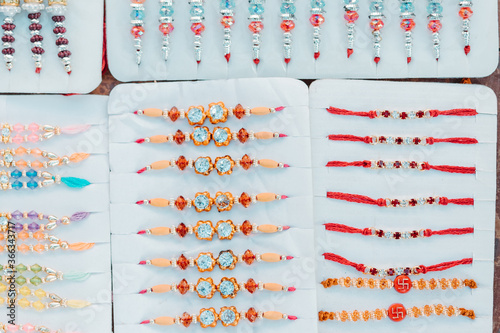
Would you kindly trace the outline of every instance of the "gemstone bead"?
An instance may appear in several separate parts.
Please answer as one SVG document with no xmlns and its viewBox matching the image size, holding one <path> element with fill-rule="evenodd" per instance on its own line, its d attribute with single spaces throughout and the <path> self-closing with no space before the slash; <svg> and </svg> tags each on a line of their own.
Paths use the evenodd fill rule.
<svg viewBox="0 0 500 333">
<path fill-rule="evenodd" d="M 440 14 L 443 12 L 443 8 L 441 4 L 436 2 L 432 2 L 427 5 L 427 10 L 429 14 Z"/>
<path fill-rule="evenodd" d="M 249 278 L 245 284 L 244 286 L 247 291 L 252 294 L 257 290 L 258 286 L 258 285 L 253 278 Z"/>
<path fill-rule="evenodd" d="M 172 23 L 160 23 L 159 28 L 160 32 L 165 36 L 171 33 L 174 29 L 174 27 Z"/>
<path fill-rule="evenodd" d="M 221 210 L 228 208 L 230 206 L 231 202 L 230 198 L 226 195 L 224 194 L 220 194 L 222 195 L 217 196 L 215 200 L 215 202 L 218 208 Z"/>
<path fill-rule="evenodd" d="M 473 10 L 469 7 L 463 7 L 459 10 L 459 14 L 461 18 L 465 20 L 465 19 L 469 19 L 473 14 Z"/>
<path fill-rule="evenodd" d="M 261 4 L 253 4 L 249 6 L 249 10 L 250 14 L 257 15 L 262 15 L 264 12 L 264 6 Z"/>
<path fill-rule="evenodd" d="M 8 184 L 9 182 L 9 177 L 7 175 L 4 175 L 0 176 L 0 183 L 4 184 Z"/>
<path fill-rule="evenodd" d="M 177 167 L 182 171 L 187 167 L 188 163 L 187 159 L 183 156 L 180 156 L 176 162 Z"/>
<path fill-rule="evenodd" d="M 203 174 L 210 170 L 211 164 L 208 158 L 204 157 L 199 157 L 201 158 L 196 159 L 194 166 L 196 171 Z"/>
<path fill-rule="evenodd" d="M 203 194 L 195 197 L 194 202 L 195 207 L 199 209 L 199 210 L 203 210 L 207 208 L 209 206 L 210 202 L 209 198 L 205 195 Z"/>
<path fill-rule="evenodd" d="M 384 4 L 381 2 L 372 2 L 369 7 L 370 11 L 373 12 L 382 12 L 384 9 Z"/>
<path fill-rule="evenodd" d="M 242 258 L 244 262 L 248 265 L 251 265 L 254 261 L 256 258 L 254 254 L 253 254 L 251 250 L 246 250 Z"/>
<path fill-rule="evenodd" d="M 160 12 L 160 16 L 164 17 L 168 17 L 173 16 L 174 12 L 174 8 L 171 6 L 162 6 L 160 9 L 159 14 Z"/>
<path fill-rule="evenodd" d="M 229 137 L 228 131 L 222 128 L 218 128 L 220 129 L 215 130 L 213 135 L 213 139 L 218 143 L 223 143 L 227 141 Z"/>
<path fill-rule="evenodd" d="M 370 22 L 370 27 L 374 30 L 379 30 L 383 28 L 384 24 L 382 20 L 380 19 L 372 19 Z"/>
<path fill-rule="evenodd" d="M 221 105 L 215 104 L 209 110 L 211 117 L 214 120 L 223 120 L 224 118 L 224 110 Z"/>
<path fill-rule="evenodd" d="M 181 317 L 180 320 L 181 324 L 185 327 L 189 327 L 192 322 L 192 317 L 189 313 L 185 312 L 184 312 Z"/>
<path fill-rule="evenodd" d="M 224 324 L 229 325 L 233 323 L 236 319 L 236 315 L 233 310 L 229 309 L 225 309 L 220 315 L 220 319 Z"/>
<path fill-rule="evenodd" d="M 211 268 L 213 264 L 213 262 L 212 258 L 208 255 L 204 254 L 204 255 L 199 256 L 196 262 L 198 267 L 203 270 L 207 270 Z"/>
<path fill-rule="evenodd" d="M 220 21 L 224 28 L 230 28 L 235 22 L 235 20 L 233 16 L 223 16 Z"/>
<path fill-rule="evenodd" d="M 246 154 L 241 158 L 240 163 L 240 165 L 244 170 L 248 170 L 252 165 L 253 164 L 253 160 Z"/>
<path fill-rule="evenodd" d="M 406 31 L 411 31 L 415 26 L 415 21 L 412 19 L 403 19 L 401 22 L 401 28 L 405 30 Z"/>
<path fill-rule="evenodd" d="M 191 31 L 197 35 L 200 35 L 203 31 L 204 33 L 205 28 L 204 24 L 200 22 L 196 23 L 193 23 L 191 26 Z"/>
<path fill-rule="evenodd" d="M 193 133 L 193 137 L 195 141 L 200 142 L 200 143 L 205 141 L 208 137 L 208 131 L 204 128 L 203 128 L 199 127 L 201 128 L 196 128 Z"/>
<path fill-rule="evenodd" d="M 247 220 L 245 220 L 242 224 L 240 229 L 242 233 L 246 236 L 250 235 L 253 229 L 252 224 Z"/>
<path fill-rule="evenodd" d="M 289 32 L 293 30 L 295 28 L 295 24 L 293 20 L 283 20 L 280 25 L 281 29 L 285 32 Z"/>
<path fill-rule="evenodd" d="M 22 172 L 20 170 L 16 169 L 15 170 L 11 172 L 11 177 L 15 179 L 22 177 Z"/>
<path fill-rule="evenodd" d="M 35 276 L 30 279 L 30 283 L 35 286 L 37 286 L 41 284 L 43 282 L 41 278 L 37 276 Z M 33 267 L 31 267 L 33 272 Z"/>
<path fill-rule="evenodd" d="M 11 163 L 13 160 L 13 155 L 9 153 L 6 153 L 4 156 L 4 161 L 8 163 Z"/>
<path fill-rule="evenodd" d="M 320 26 L 321 25 L 325 22 L 325 19 L 323 15 L 321 14 L 312 14 L 309 20 L 312 25 L 316 27 Z"/>
<path fill-rule="evenodd" d="M 201 6 L 192 6 L 190 10 L 190 15 L 193 16 L 202 16 L 204 13 L 204 8 Z"/>
<path fill-rule="evenodd" d="M 249 207 L 251 203 L 251 199 L 249 195 L 247 193 L 243 192 L 240 196 L 239 200 L 240 204 L 244 207 L 247 208 Z"/>
<path fill-rule="evenodd" d="M 237 136 L 238 139 L 241 143 L 245 143 L 249 138 L 249 133 L 243 128 L 239 130 Z"/>
<path fill-rule="evenodd" d="M 198 108 L 194 107 L 196 108 L 191 108 L 188 112 L 187 116 L 188 120 L 192 123 L 200 123 L 202 120 L 204 115 L 202 110 Z"/>
<path fill-rule="evenodd" d="M 215 316 L 213 312 L 209 310 L 203 310 L 205 311 L 201 312 L 199 317 L 202 324 L 208 326 L 215 322 Z"/>
<path fill-rule="evenodd" d="M 218 288 L 221 294 L 226 297 L 233 296 L 235 291 L 235 287 L 232 281 L 228 280 L 225 280 L 221 282 Z"/>
<path fill-rule="evenodd" d="M 143 35 L 145 31 L 144 27 L 140 26 L 133 26 L 131 30 L 131 34 L 135 37 L 133 38 L 139 38 Z"/>
<path fill-rule="evenodd" d="M 218 258 L 219 265 L 221 266 L 221 270 L 223 268 L 229 268 L 234 263 L 234 259 L 233 254 L 229 251 L 225 251 L 221 252 Z"/>
<path fill-rule="evenodd" d="M 189 265 L 189 260 L 182 254 L 178 259 L 176 263 L 179 268 L 183 270 L 186 270 Z"/>
<path fill-rule="evenodd" d="M 186 279 L 183 279 L 176 287 L 180 294 L 184 295 L 185 294 L 189 291 L 189 285 Z"/>
<path fill-rule="evenodd" d="M 39 225 L 37 223 L 33 222 L 28 225 L 28 229 L 33 232 L 37 231 L 39 229 Z"/>
<path fill-rule="evenodd" d="M 221 10 L 228 9 L 234 9 L 235 5 L 235 1 L 233 0 L 221 0 L 220 3 L 220 8 Z"/>
<path fill-rule="evenodd" d="M 23 225 L 20 223 L 16 223 L 14 227 L 14 230 L 17 232 L 21 232 L 23 229 Z"/>
<path fill-rule="evenodd" d="M 175 200 L 174 204 L 177 209 L 181 211 L 186 207 L 187 203 L 187 202 L 183 196 L 180 196 Z"/>
<path fill-rule="evenodd" d="M 223 159 L 219 159 L 216 164 L 216 168 L 219 172 L 224 173 L 225 173 L 231 170 L 231 163 L 229 159 L 227 158 L 221 158 Z"/>
<path fill-rule="evenodd" d="M 8 220 L 5 216 L 1 216 L 0 219 L 0 226 L 6 226 L 8 224 Z"/>
<path fill-rule="evenodd" d="M 310 4 L 312 8 L 324 8 L 325 6 L 325 1 L 323 0 L 311 0 Z"/>
<path fill-rule="evenodd" d="M 400 11 L 403 12 L 413 12 L 415 11 L 415 7 L 413 3 L 409 2 L 405 2 L 407 3 L 402 3 L 400 7 Z"/>
<path fill-rule="evenodd" d="M 296 10 L 296 6 L 292 3 L 287 3 L 283 2 L 280 7 L 280 10 L 281 14 L 286 14 L 291 15 L 295 14 Z"/>
<path fill-rule="evenodd" d="M 356 21 L 359 17 L 359 14 L 355 11 L 347 11 L 344 15 L 344 19 L 350 23 L 352 23 Z"/>
<path fill-rule="evenodd" d="M 143 20 L 145 18 L 145 14 L 143 10 L 132 10 L 130 16 L 132 20 Z"/>
<path fill-rule="evenodd" d="M 14 219 L 19 220 L 23 217 L 22 211 L 21 213 L 19 210 L 17 210 L 15 211 L 11 214 Z"/>
<path fill-rule="evenodd" d="M 2 134 L 2 136 L 9 136 L 11 133 L 10 129 L 6 127 L 4 127 L 1 132 Z"/>
<path fill-rule="evenodd" d="M 175 230 L 178 235 L 182 238 L 186 236 L 188 232 L 188 229 L 184 223 L 180 223 Z"/>
<path fill-rule="evenodd" d="M 180 117 L 180 113 L 178 109 L 174 105 L 168 112 L 168 116 L 172 122 L 174 122 Z M 160 29 L 161 31 L 161 28 Z"/>
<path fill-rule="evenodd" d="M 264 27 L 263 23 L 260 21 L 252 21 L 248 26 L 251 32 L 254 33 L 258 33 L 262 31 Z"/>
<path fill-rule="evenodd" d="M 217 229 L 217 234 L 218 232 L 219 237 L 226 238 L 232 235 L 233 229 L 230 223 L 228 222 L 223 222 L 221 223 L 220 223 Z"/>
<path fill-rule="evenodd" d="M 197 228 L 197 233 L 198 237 L 206 239 L 209 238 L 211 238 L 212 234 L 212 227 L 207 223 L 201 223 Z"/>
<path fill-rule="evenodd" d="M 26 176 L 30 178 L 35 178 L 37 176 L 37 172 L 35 170 L 31 169 L 30 170 L 26 172 Z"/>
<path fill-rule="evenodd" d="M 213 288 L 211 283 L 207 281 L 202 281 L 197 284 L 196 289 L 198 293 L 199 294 L 204 297 L 205 297 L 209 296 L 212 292 L 212 290 Z"/>
<path fill-rule="evenodd" d="M 442 27 L 440 20 L 430 20 L 428 24 L 428 29 L 433 32 L 435 33 L 439 31 Z"/>
<path fill-rule="evenodd" d="M 245 316 L 249 322 L 256 322 L 254 321 L 258 318 L 258 314 L 256 310 L 252 307 L 253 308 L 249 308 L 245 315 Z"/>
<path fill-rule="evenodd" d="M 16 283 L 21 286 L 25 284 L 26 283 L 26 279 L 25 277 L 21 275 L 22 276 L 18 276 L 15 280 Z"/>
<path fill-rule="evenodd" d="M 32 180 L 27 183 L 27 187 L 31 189 L 36 189 L 38 187 L 38 183 L 36 181 Z"/>
<path fill-rule="evenodd" d="M 240 119 L 244 117 L 245 115 L 245 110 L 241 104 L 237 104 L 233 111 L 233 115 L 238 119 Z"/>
</svg>

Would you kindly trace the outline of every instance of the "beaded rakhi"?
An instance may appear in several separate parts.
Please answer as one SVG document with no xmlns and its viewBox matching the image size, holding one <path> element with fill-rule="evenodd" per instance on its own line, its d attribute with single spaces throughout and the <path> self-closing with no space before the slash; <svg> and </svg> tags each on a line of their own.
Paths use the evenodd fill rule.
<svg viewBox="0 0 500 333">
<path fill-rule="evenodd" d="M 295 27 L 295 16 L 296 8 L 295 3 L 294 5 L 295 0 L 281 0 L 281 4 L 280 9 L 281 17 L 282 23 L 281 21 L 280 27 L 283 32 L 283 46 L 284 60 L 287 65 L 291 61 L 292 49 L 292 32 Z"/>
<path fill-rule="evenodd" d="M 473 5 L 472 1 L 468 0 L 459 0 L 459 11 L 458 13 L 462 20 L 462 33 L 464 44 L 464 52 L 467 56 L 471 50 L 470 43 L 470 19 L 473 14 L 472 5 Z"/>
<path fill-rule="evenodd" d="M 0 167 L 14 168 L 15 167 L 19 169 L 30 168 L 37 170 L 47 168 L 63 166 L 72 163 L 77 163 L 87 159 L 90 155 L 86 153 L 74 153 L 68 156 L 59 156 L 53 153 L 37 148 L 29 148 L 19 147 L 14 149 L 0 149 Z M 17 158 L 25 155 L 35 157 L 41 158 L 41 160 L 26 160 Z"/>
<path fill-rule="evenodd" d="M 248 18 L 250 22 L 248 27 L 252 34 L 252 55 L 253 61 L 257 66 L 260 62 L 260 55 L 261 37 L 261 33 L 264 28 L 263 19 L 263 15 L 265 11 L 264 4 L 266 0 L 249 0 L 249 16 Z"/>
<path fill-rule="evenodd" d="M 20 0 L 2 0 L 0 3 L 0 10 L 4 15 L 5 17 L 3 21 L 2 29 L 4 30 L 4 34 L 2 38 L 3 45 L 2 54 L 3 54 L 6 67 L 10 71 L 13 67 L 15 49 L 12 44 L 13 44 L 15 40 L 14 33 L 16 26 L 14 23 L 14 19 L 15 15 L 21 12 L 20 4 Z"/>
<path fill-rule="evenodd" d="M 52 14 L 52 20 L 54 23 L 54 27 L 53 32 L 56 38 L 55 44 L 58 48 L 57 56 L 58 56 L 67 74 L 70 75 L 72 72 L 71 61 L 71 57 L 72 53 L 69 51 L 68 46 L 69 42 L 65 35 L 67 30 L 64 24 L 66 19 L 65 14 L 67 10 L 67 0 L 48 0 L 47 12 Z"/>
<path fill-rule="evenodd" d="M 348 58 L 353 54 L 354 50 L 355 28 L 355 22 L 359 19 L 359 15 L 357 11 L 359 10 L 358 0 L 344 0 L 344 18 L 346 22 L 347 32 L 347 56 Z"/>
<path fill-rule="evenodd" d="M 321 28 L 321 26 L 325 21 L 324 15 L 325 11 L 324 8 L 326 4 L 325 0 L 311 0 L 310 5 L 311 3 L 311 15 L 309 20 L 313 28 L 313 45 L 314 59 L 318 59 L 320 56 Z"/>
<path fill-rule="evenodd" d="M 222 16 L 220 23 L 222 24 L 224 31 L 224 39 L 223 44 L 224 52 L 224 56 L 227 62 L 229 62 L 231 55 L 231 28 L 233 24 L 234 26 L 235 21 L 234 16 L 235 0 L 220 0 L 220 12 Z"/>
<path fill-rule="evenodd" d="M 433 165 L 428 162 L 407 161 L 401 160 L 390 161 L 386 160 L 364 160 L 362 161 L 355 161 L 351 162 L 339 161 L 331 161 L 327 162 L 326 167 L 361 167 L 375 170 L 384 169 L 395 170 L 399 169 L 406 170 L 415 170 L 424 171 L 433 170 L 443 172 L 461 174 L 476 174 L 476 167 L 451 166 L 449 165 Z"/>
<path fill-rule="evenodd" d="M 22 5 L 22 9 L 28 13 L 28 18 L 30 22 L 29 28 L 31 36 L 30 40 L 32 44 L 32 48 L 31 50 L 35 65 L 35 72 L 39 75 L 42 69 L 42 56 L 45 51 L 42 44 L 43 37 L 40 33 L 42 26 L 40 22 L 41 13 L 45 7 L 42 0 L 24 0 L 24 4 Z"/>
<path fill-rule="evenodd" d="M 190 10 L 191 31 L 194 33 L 194 47 L 195 59 L 198 64 L 200 64 L 202 59 L 202 34 L 205 30 L 204 19 L 205 21 L 204 14 L 204 0 L 188 0 L 191 7 Z"/>
<path fill-rule="evenodd" d="M 160 4 L 160 16 L 159 20 L 160 24 L 159 26 L 159 30 L 162 35 L 162 45 L 161 49 L 163 58 L 166 62 L 169 56 L 170 50 L 170 35 L 174 29 L 173 20 L 174 9 L 173 8 L 173 0 L 159 0 Z"/>
<path fill-rule="evenodd" d="M 145 11 L 144 4 L 146 0 L 131 0 L 131 15 L 130 13 L 132 27 L 131 29 L 131 33 L 134 39 L 134 46 L 136 53 L 136 61 L 137 65 L 140 65 L 142 61 L 142 53 L 143 55 L 142 46 L 142 36 L 145 34 L 144 21 L 145 16 L 144 11 Z"/>
<path fill-rule="evenodd" d="M 478 140 L 474 138 L 464 137 L 441 138 L 429 137 L 390 136 L 375 136 L 377 135 L 369 136 L 364 136 L 364 137 L 352 135 L 333 134 L 328 136 L 328 139 L 332 141 L 342 141 L 361 142 L 373 145 L 379 144 L 398 145 L 402 146 L 406 145 L 413 146 L 423 146 L 432 145 L 438 143 L 469 144 L 477 144 Z"/>
<path fill-rule="evenodd" d="M 405 34 L 405 48 L 407 61 L 408 65 L 412 59 L 412 48 L 413 42 L 412 31 L 415 26 L 414 16 L 415 18 L 415 8 L 413 0 L 399 0 L 400 4 L 400 17 L 401 21 L 400 25 L 403 30 Z"/>
<path fill-rule="evenodd" d="M 35 143 L 40 141 L 44 141 L 63 134 L 66 135 L 75 135 L 86 131 L 92 126 L 88 125 L 76 125 L 64 127 L 49 125 L 39 125 L 35 123 L 32 123 L 28 125 L 19 124 L 11 125 L 8 123 L 2 123 L 0 126 L 1 142 L 5 144 L 11 144 L 9 143 L 20 144 L 26 142 Z"/>
</svg>

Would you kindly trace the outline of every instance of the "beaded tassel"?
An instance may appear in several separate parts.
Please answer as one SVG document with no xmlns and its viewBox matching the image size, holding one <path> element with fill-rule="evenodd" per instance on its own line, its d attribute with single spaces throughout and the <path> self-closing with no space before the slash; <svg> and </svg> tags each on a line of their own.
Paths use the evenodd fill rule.
<svg viewBox="0 0 500 333">
<path fill-rule="evenodd" d="M 224 29 L 224 40 L 223 44 L 224 50 L 224 56 L 227 62 L 229 62 L 231 54 L 230 50 L 231 46 L 231 26 L 235 23 L 234 16 L 235 0 L 221 0 L 220 5 L 220 11 L 222 15 L 221 23 Z"/>
<path fill-rule="evenodd" d="M 68 75 L 72 73 L 71 63 L 70 62 L 72 53 L 68 49 L 68 40 L 69 39 L 65 38 L 66 29 L 64 25 L 65 17 L 64 15 L 67 9 L 67 0 L 49 0 L 49 7 L 47 8 L 47 12 L 52 13 L 52 20 L 56 26 L 53 31 L 57 39 L 55 43 L 58 48 L 58 55 Z"/>
<path fill-rule="evenodd" d="M 405 45 L 407 61 L 408 65 L 411 61 L 412 53 L 412 31 L 415 26 L 415 22 L 413 18 L 415 17 L 414 11 L 415 9 L 413 2 L 413 0 L 400 0 L 400 15 L 401 21 L 400 26 L 405 32 Z"/>
<path fill-rule="evenodd" d="M 42 55 L 45 51 L 42 46 L 43 37 L 40 33 L 42 26 L 39 20 L 41 16 L 41 12 L 45 7 L 42 0 L 24 0 L 24 4 L 22 5 L 22 9 L 28 12 L 28 17 L 30 20 L 29 31 L 30 29 L 31 36 L 30 40 L 32 44 L 31 52 L 35 63 L 35 73 L 40 74 L 42 67 Z"/>
<path fill-rule="evenodd" d="M 442 27 L 441 21 L 443 8 L 441 4 L 441 0 L 429 0 L 427 8 L 428 15 L 427 17 L 429 21 L 428 24 L 428 29 L 432 32 L 433 40 L 433 45 L 434 55 L 437 62 L 440 57 L 440 37 L 439 32 Z"/>
<path fill-rule="evenodd" d="M 252 46 L 253 62 L 257 65 L 261 62 L 259 57 L 260 53 L 261 35 L 261 31 L 263 30 L 264 26 L 262 22 L 263 18 L 264 10 L 264 4 L 265 0 L 249 0 L 249 20 L 251 21 L 249 25 L 249 29 L 252 33 L 253 39 L 252 37 L 253 48 Z"/>
<path fill-rule="evenodd" d="M 15 40 L 13 33 L 16 26 L 14 23 L 14 16 L 19 13 L 20 13 L 21 9 L 19 6 L 20 4 L 20 0 L 2 0 L 0 3 L 1 5 L 0 10 L 4 13 L 5 17 L 3 22 L 2 29 L 4 30 L 4 34 L 2 38 L 3 46 L 2 53 L 4 56 L 6 67 L 9 71 L 13 68 L 13 63 L 15 50 L 12 46 L 12 44 Z"/>
<path fill-rule="evenodd" d="M 373 41 L 374 63 L 378 64 L 381 58 L 380 52 L 381 48 L 380 42 L 382 41 L 381 33 L 381 29 L 385 26 L 383 20 L 385 17 L 383 13 L 384 7 L 383 0 L 373 0 L 370 5 L 370 13 L 369 17 L 370 21 L 370 28 L 372 29 Z"/>
<path fill-rule="evenodd" d="M 281 22 L 280 26 L 283 31 L 283 40 L 284 60 L 287 65 L 290 62 L 291 58 L 292 40 L 292 36 L 291 32 L 296 27 L 294 22 L 296 9 L 294 2 L 296 0 L 282 0 L 280 9 L 282 22 Z"/>
<path fill-rule="evenodd" d="M 189 2 L 191 6 L 190 12 L 191 30 L 195 35 L 194 38 L 194 43 L 195 59 L 198 64 L 201 62 L 202 54 L 202 34 L 205 30 L 205 27 L 203 23 L 204 19 L 204 9 L 203 5 L 205 0 L 190 0 Z"/>
<path fill-rule="evenodd" d="M 344 11 L 345 9 L 344 19 L 346 20 L 347 32 L 347 55 L 348 59 L 354 51 L 355 21 L 359 18 L 359 14 L 357 12 L 360 6 L 357 4 L 358 0 L 344 0 Z"/>
<path fill-rule="evenodd" d="M 470 44 L 470 19 L 473 15 L 473 11 L 471 8 L 473 4 L 471 0 L 460 0 L 459 5 L 460 9 L 459 14 L 462 19 L 462 34 L 465 46 L 464 47 L 464 51 L 467 56 L 471 49 Z"/>
<path fill-rule="evenodd" d="M 319 58 L 320 54 L 321 29 L 320 26 L 326 21 L 323 15 L 325 11 L 324 9 L 325 5 L 325 0 L 311 0 L 311 16 L 309 20 L 313 27 L 313 46 L 314 58 L 317 59 Z"/>
<path fill-rule="evenodd" d="M 142 50 L 142 37 L 145 31 L 144 26 L 144 22 L 143 20 L 145 16 L 144 11 L 144 4 L 145 0 L 132 0 L 131 7 L 132 10 L 130 15 L 131 19 L 132 28 L 131 33 L 134 38 L 134 45 L 136 52 L 136 61 L 137 65 L 141 65 L 143 51 Z"/>
<path fill-rule="evenodd" d="M 170 46 L 170 33 L 174 30 L 173 21 L 173 16 L 174 12 L 173 5 L 173 0 L 160 0 L 160 16 L 159 23 L 160 21 L 159 29 L 162 34 L 162 49 L 161 47 L 163 57 L 166 62 L 169 56 Z"/>
</svg>

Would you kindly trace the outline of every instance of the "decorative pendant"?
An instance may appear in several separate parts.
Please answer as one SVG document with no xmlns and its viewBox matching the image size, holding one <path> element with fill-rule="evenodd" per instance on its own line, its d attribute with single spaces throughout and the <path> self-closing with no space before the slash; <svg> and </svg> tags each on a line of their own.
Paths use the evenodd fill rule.
<svg viewBox="0 0 500 333">
<path fill-rule="evenodd" d="M 173 21 L 173 16 L 174 12 L 173 5 L 173 0 L 160 0 L 160 16 L 159 23 L 160 21 L 159 29 L 162 34 L 162 47 L 161 49 L 164 60 L 167 61 L 168 59 L 170 48 L 170 33 L 174 30 Z"/>
<path fill-rule="evenodd" d="M 16 26 L 14 23 L 14 16 L 21 12 L 20 4 L 20 0 L 2 0 L 0 3 L 0 11 L 2 11 L 5 16 L 2 27 L 4 31 L 4 35 L 2 37 L 3 46 L 2 53 L 4 56 L 6 67 L 9 71 L 13 68 L 13 63 L 15 50 L 12 45 L 15 40 L 13 33 Z"/>
<path fill-rule="evenodd" d="M 433 40 L 433 47 L 434 55 L 437 62 L 440 57 L 440 37 L 439 32 L 442 27 L 441 19 L 443 15 L 442 14 L 443 8 L 441 4 L 441 0 L 429 0 L 427 8 L 428 15 L 427 17 L 429 21 L 428 24 L 428 29 L 432 32 Z"/>
<path fill-rule="evenodd" d="M 131 0 L 131 15 L 130 13 L 132 28 L 131 33 L 134 38 L 134 46 L 136 50 L 136 61 L 137 65 L 141 65 L 143 51 L 142 50 L 142 37 L 145 31 L 144 26 L 144 22 L 143 20 L 145 16 L 144 11 L 144 6 L 145 0 Z"/>
<path fill-rule="evenodd" d="M 252 33 L 253 38 L 252 39 L 253 46 L 252 50 L 254 63 L 257 65 L 261 62 L 259 57 L 260 53 L 261 36 L 261 32 L 264 27 L 263 23 L 264 5 L 265 0 L 249 0 L 249 15 L 250 13 L 249 20 L 251 21 L 248 27 Z"/>
<path fill-rule="evenodd" d="M 405 45 L 407 61 L 408 65 L 411 61 L 412 55 L 412 31 L 415 26 L 415 22 L 413 18 L 415 17 L 414 11 L 415 9 L 413 2 L 413 0 L 400 0 L 400 15 L 401 21 L 400 26 L 405 32 Z"/>
<path fill-rule="evenodd" d="M 28 17 L 30 20 L 29 31 L 30 29 L 31 36 L 30 40 L 32 44 L 32 54 L 35 64 L 35 73 L 40 74 L 42 67 L 42 55 L 45 51 L 42 46 L 43 37 L 40 33 L 42 26 L 40 23 L 41 11 L 43 11 L 45 7 L 42 0 L 24 0 L 24 4 L 22 5 L 22 9 L 28 12 Z"/>
<path fill-rule="evenodd" d="M 231 26 L 235 23 L 234 16 L 235 0 L 221 0 L 220 5 L 220 11 L 222 15 L 221 23 L 224 29 L 224 40 L 223 44 L 224 50 L 224 56 L 227 62 L 229 62 L 231 54 L 230 50 L 231 46 Z"/>
<path fill-rule="evenodd" d="M 57 39 L 55 43 L 58 48 L 58 55 L 68 75 L 72 73 L 70 58 L 72 53 L 68 49 L 68 39 L 65 38 L 66 29 L 64 25 L 65 17 L 64 15 L 67 9 L 67 0 L 48 0 L 49 5 L 47 8 L 47 12 L 52 13 L 52 20 L 56 26 L 53 31 Z"/>
<path fill-rule="evenodd" d="M 296 8 L 294 2 L 296 0 L 282 0 L 280 9 L 282 22 L 281 22 L 280 26 L 283 31 L 283 40 L 284 60 L 287 65 L 291 60 L 292 38 L 292 31 L 295 27 L 295 22 L 294 24 Z"/>
<path fill-rule="evenodd" d="M 201 62 L 202 54 L 202 34 L 205 30 L 205 27 L 203 23 L 204 19 L 204 9 L 203 5 L 205 0 L 190 0 L 189 2 L 191 6 L 190 12 L 191 18 L 190 17 L 191 25 L 191 30 L 195 35 L 194 39 L 194 43 L 195 59 L 198 64 Z"/>
<path fill-rule="evenodd" d="M 471 0 L 460 0 L 459 5 L 460 9 L 459 14 L 462 19 L 462 34 L 465 46 L 464 47 L 464 51 L 467 56 L 471 50 L 470 43 L 470 19 L 473 15 L 473 11 L 471 8 L 473 4 Z"/>
<path fill-rule="evenodd" d="M 370 21 L 370 28 L 372 29 L 373 41 L 374 63 L 378 64 L 381 58 L 380 52 L 381 48 L 380 42 L 382 41 L 381 33 L 381 29 L 385 26 L 383 20 L 385 17 L 383 13 L 384 7 L 383 0 L 373 0 L 370 5 L 370 13 L 369 17 Z"/>
<path fill-rule="evenodd" d="M 359 14 L 357 12 L 360 6 L 357 4 L 358 0 L 344 0 L 344 11 L 345 9 L 344 19 L 346 20 L 347 32 L 347 56 L 348 58 L 353 54 L 354 50 L 355 21 L 359 18 Z"/>
<path fill-rule="evenodd" d="M 311 0 L 311 16 L 309 20 L 313 27 L 313 46 L 314 58 L 317 59 L 319 58 L 320 54 L 321 29 L 320 26 L 324 23 L 325 19 L 323 15 L 325 12 L 324 8 L 325 6 L 325 0 Z"/>
</svg>

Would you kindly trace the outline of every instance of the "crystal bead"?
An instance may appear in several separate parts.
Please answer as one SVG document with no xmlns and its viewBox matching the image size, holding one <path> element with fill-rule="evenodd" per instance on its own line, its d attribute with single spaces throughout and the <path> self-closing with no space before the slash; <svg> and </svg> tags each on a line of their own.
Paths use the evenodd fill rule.
<svg viewBox="0 0 500 333">
<path fill-rule="evenodd" d="M 205 297 L 211 295 L 213 287 L 211 283 L 207 281 L 200 281 L 196 286 L 196 290 L 199 295 Z"/>
<path fill-rule="evenodd" d="M 235 260 L 233 255 L 231 251 L 229 250 L 225 251 L 222 251 L 219 256 L 218 258 L 218 262 L 221 267 L 221 269 L 225 268 L 229 268 L 232 264 L 233 265 Z"/>
<path fill-rule="evenodd" d="M 201 312 L 199 318 L 201 323 L 204 325 L 208 326 L 215 322 L 215 316 L 213 312 L 209 310 L 205 310 Z"/>
<path fill-rule="evenodd" d="M 220 283 L 218 288 L 220 292 L 223 296 L 229 297 L 233 296 L 235 291 L 235 287 L 233 282 L 229 280 L 225 280 Z"/>
</svg>

